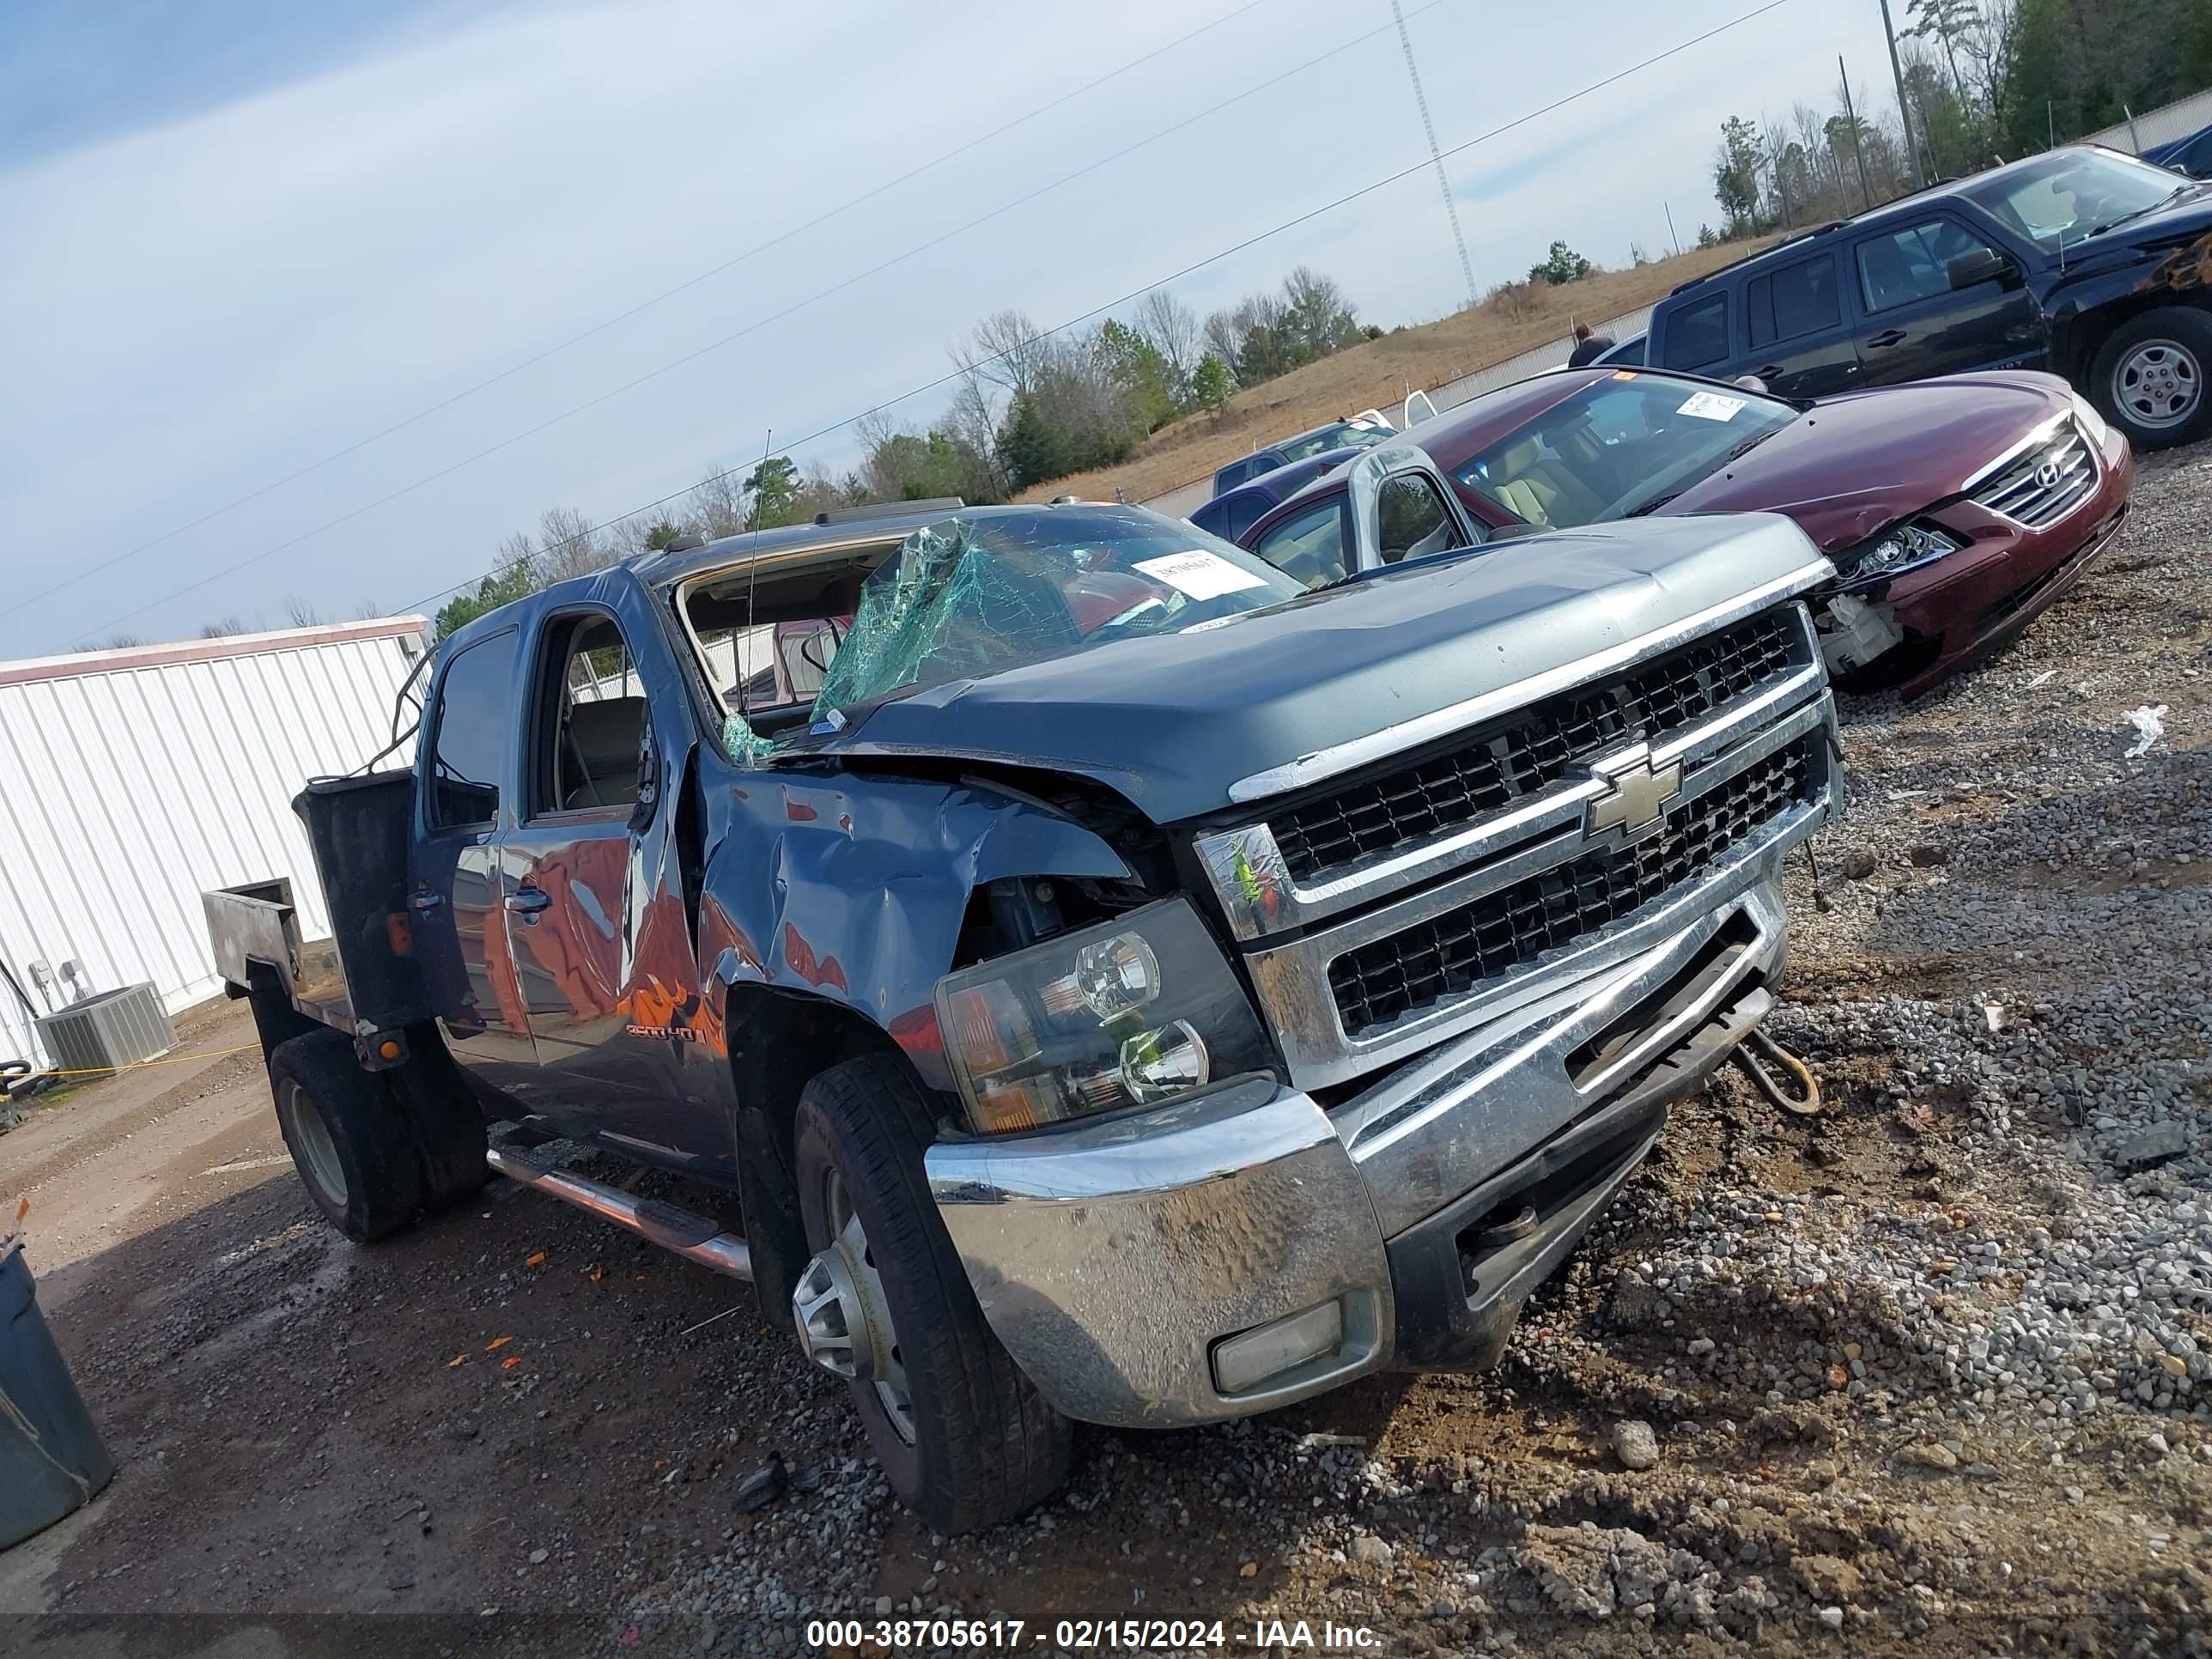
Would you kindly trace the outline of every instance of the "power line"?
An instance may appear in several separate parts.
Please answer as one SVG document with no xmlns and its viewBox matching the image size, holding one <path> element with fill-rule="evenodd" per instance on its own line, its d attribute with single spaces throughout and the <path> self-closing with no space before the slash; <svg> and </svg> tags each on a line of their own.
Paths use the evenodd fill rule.
<svg viewBox="0 0 2212 1659">
<path fill-rule="evenodd" d="M 1152 291 L 1171 283 L 1418 173 L 1426 163 L 1416 163 L 1183 267 L 1168 275 L 1047 329 L 1009 350 L 1051 337 L 1121 307 Z M 1558 110 L 1789 3 L 1789 0 L 1768 0 L 1763 4 L 1545 106 L 1487 131 L 1440 153 L 1443 157 L 1453 156 Z M 948 373 L 858 413 L 803 435 L 781 449 L 786 455 L 864 420 L 868 414 L 901 404 L 957 380 L 976 364 Z M 741 470 L 741 465 L 709 471 L 704 478 L 594 524 L 591 528 L 550 545 L 550 552 L 683 498 L 703 484 L 728 478 Z M 484 571 L 412 602 L 403 609 L 416 612 L 494 574 Z M 1007 354 L 1003 352 L 981 362 L 1000 362 Z"/>
<path fill-rule="evenodd" d="M 1432 165 L 1432 160 L 1422 160 L 1296 216 L 1040 332 L 1036 338 L 1048 337 L 1113 311 L 1158 288 L 1172 283 L 1401 180 Z M 1570 105 L 1790 3 L 1790 0 L 1765 0 L 1764 3 L 1528 112 L 1492 128 L 1441 152 L 1441 158 L 1449 159 Z M 856 423 L 874 410 L 888 408 L 947 385 L 969 371 L 957 368 L 863 410 L 808 433 L 784 447 L 785 455 Z M 380 500 L 283 545 L 258 555 L 93 629 L 94 634 L 252 564 L 325 529 L 384 504 Z M 562 548 L 635 516 L 668 504 L 699 487 L 696 483 L 598 522 L 590 528 L 555 544 Z M 408 610 L 418 610 L 447 595 L 458 592 L 491 573 L 487 570 L 414 602 Z M 739 469 L 732 467 L 711 471 L 700 483 L 713 482 L 730 476 Z M 384 499 L 392 499 L 433 480 L 426 478 Z M 469 463 L 465 460 L 433 477 L 441 477 Z M 1348 46 L 1383 30 L 1377 30 L 1344 44 Z M 1431 9 L 1424 5 L 1410 15 Z M 1431 6 L 1443 2 L 1431 0 Z"/>
<path fill-rule="evenodd" d="M 235 573 L 379 508 L 812 307 L 834 295 L 943 245 L 1125 157 L 1231 108 L 1389 31 L 1395 26 L 1384 24 L 1345 40 L 1315 57 L 1228 97 L 1214 100 L 1193 114 L 830 286 L 438 470 L 137 607 L 101 627 L 108 628 Z M 1428 0 L 1413 15 L 1446 3 L 1446 0 Z M 18 604 L 18 611 L 55 592 L 56 588 Z"/>
<path fill-rule="evenodd" d="M 1141 297 L 1416 173 L 1430 163 L 1417 162 L 1188 264 L 1181 269 L 1048 328 L 1019 344 L 1045 339 L 1115 310 Z M 1449 158 L 1556 111 L 1790 3 L 1790 0 L 1767 0 L 1762 4 L 1540 107 L 1486 131 L 1440 153 Z M 912 399 L 958 380 L 976 364 L 951 372 L 805 434 L 783 447 L 785 456 L 858 422 L 869 414 Z M 741 470 L 741 465 L 709 471 L 702 479 L 605 520 L 547 548 L 549 553 L 680 499 L 703 484 L 727 478 Z M 404 610 L 416 612 L 495 574 L 488 569 L 410 603 Z M 1002 353 L 982 362 L 1000 361 L 1007 354 Z"/>
<path fill-rule="evenodd" d="M 98 563 L 81 568 L 52 586 L 16 603 L 19 611 L 263 497 L 457 404 L 900 186 L 1108 83 L 1270 2 L 1246 0 L 1244 3 L 1182 35 L 902 173 L 779 234 L 411 414 L 298 469 Z"/>
</svg>

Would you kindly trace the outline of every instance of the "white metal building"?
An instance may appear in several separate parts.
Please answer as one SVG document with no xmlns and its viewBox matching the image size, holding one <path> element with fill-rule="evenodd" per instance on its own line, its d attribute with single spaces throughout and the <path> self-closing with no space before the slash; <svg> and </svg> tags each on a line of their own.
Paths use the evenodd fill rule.
<svg viewBox="0 0 2212 1659">
<path fill-rule="evenodd" d="M 289 804 L 308 777 L 349 772 L 389 741 L 395 694 L 426 651 L 427 622 L 411 616 L 0 664 L 0 957 L 36 1003 L 33 963 L 58 979 L 64 961 L 81 963 L 77 991 L 99 992 L 150 981 L 172 1013 L 220 993 L 198 896 L 204 889 L 278 876 L 292 877 L 307 930 L 327 931 L 306 836 Z M 21 1006 L 0 981 L 0 1057 L 43 1060 Z"/>
</svg>

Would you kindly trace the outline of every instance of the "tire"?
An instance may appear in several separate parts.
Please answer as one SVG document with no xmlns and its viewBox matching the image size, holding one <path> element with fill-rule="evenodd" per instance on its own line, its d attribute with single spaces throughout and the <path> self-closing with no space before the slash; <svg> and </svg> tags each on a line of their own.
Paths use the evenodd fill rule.
<svg viewBox="0 0 2212 1659">
<path fill-rule="evenodd" d="M 1072 1456 L 1073 1425 L 1047 1404 L 992 1333 L 927 1190 L 922 1156 L 933 1134 L 931 1099 L 898 1059 L 874 1054 L 836 1066 L 813 1078 L 801 1095 L 795 1127 L 794 1165 L 808 1246 L 821 1252 L 834 1238 L 832 1182 L 839 1186 L 866 1234 L 868 1258 L 879 1276 L 910 1402 L 902 1427 L 876 1382 L 855 1381 L 849 1385 L 872 1444 L 894 1491 L 926 1525 L 951 1535 L 1010 1521 L 1051 1495 L 1065 1480 Z"/>
<path fill-rule="evenodd" d="M 423 1205 L 433 1211 L 470 1199 L 484 1186 L 491 1174 L 486 1158 L 487 1137 L 484 1117 L 467 1080 L 446 1049 L 434 1025 L 410 1030 L 410 1056 L 406 1062 L 385 1074 L 406 1121 L 420 1162 Z"/>
<path fill-rule="evenodd" d="M 356 1061 L 350 1040 L 334 1030 L 319 1029 L 283 1042 L 269 1055 L 268 1070 L 280 1127 L 303 1184 L 315 1204 L 345 1236 L 359 1243 L 370 1243 L 402 1227 L 422 1212 L 425 1200 L 420 1158 L 407 1120 L 384 1076 L 364 1071 Z"/>
<path fill-rule="evenodd" d="M 2106 419 L 2124 432 L 2136 450 L 2157 450 L 2194 441 L 2212 431 L 2212 315 L 2185 307 L 2166 307 L 2141 315 L 2116 328 L 2093 357 L 2087 394 Z"/>
</svg>

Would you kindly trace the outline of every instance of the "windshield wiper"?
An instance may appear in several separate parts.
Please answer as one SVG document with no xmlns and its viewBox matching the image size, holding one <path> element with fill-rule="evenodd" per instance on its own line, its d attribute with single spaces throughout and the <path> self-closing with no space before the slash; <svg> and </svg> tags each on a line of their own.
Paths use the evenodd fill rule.
<svg viewBox="0 0 2212 1659">
<path fill-rule="evenodd" d="M 1649 515 L 1673 501 L 1689 489 L 1739 459 L 1781 428 L 1774 428 L 1751 436 L 1731 449 L 1703 474 L 1674 489 L 1655 495 L 1620 516 L 1626 519 Z"/>
<path fill-rule="evenodd" d="M 2096 225 L 2087 234 L 2091 238 L 2100 235 L 2118 226 L 2156 211 L 2199 187 L 2193 180 L 2178 185 L 2157 202 L 2120 215 Z"/>
</svg>

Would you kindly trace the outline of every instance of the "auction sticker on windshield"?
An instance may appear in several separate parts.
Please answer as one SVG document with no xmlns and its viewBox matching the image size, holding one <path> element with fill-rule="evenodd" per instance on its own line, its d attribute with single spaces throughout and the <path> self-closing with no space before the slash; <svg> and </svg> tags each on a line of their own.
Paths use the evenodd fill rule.
<svg viewBox="0 0 2212 1659">
<path fill-rule="evenodd" d="M 1133 569 L 1173 587 L 1195 600 L 1211 599 L 1231 592 L 1266 586 L 1266 577 L 1246 571 L 1208 550 L 1196 550 L 1135 562 Z"/>
<path fill-rule="evenodd" d="M 1723 422 L 1729 422 L 1746 406 L 1744 400 L 1703 391 L 1694 393 L 1679 406 L 1677 413 L 1692 417 Z"/>
</svg>

